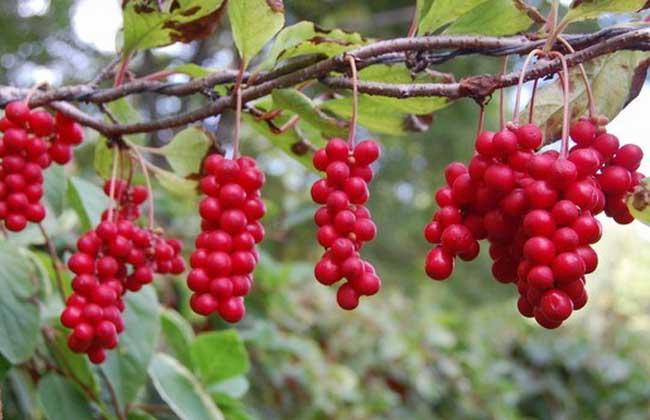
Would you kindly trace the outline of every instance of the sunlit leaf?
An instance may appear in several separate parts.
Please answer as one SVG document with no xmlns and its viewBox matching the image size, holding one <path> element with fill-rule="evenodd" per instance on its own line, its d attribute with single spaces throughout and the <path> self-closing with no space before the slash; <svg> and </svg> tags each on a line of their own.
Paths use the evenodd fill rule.
<svg viewBox="0 0 650 420">
<path fill-rule="evenodd" d="M 268 41 L 281 29 L 284 24 L 284 7 L 282 1 L 274 0 L 238 0 L 229 2 L 228 10 L 234 41 L 241 56 L 244 62 L 248 63 L 252 58 L 256 56 Z"/>
<path fill-rule="evenodd" d="M 638 11 L 643 8 L 646 3 L 647 5 L 647 0 L 574 0 L 571 5 L 565 17 L 565 21 L 574 22 L 591 19 L 595 19 L 606 13 L 629 13 Z"/>
<path fill-rule="evenodd" d="M 235 330 L 227 330 L 225 331 L 218 331 L 202 334 L 196 338 L 191 347 L 191 354 L 194 368 L 204 384 L 212 384 L 240 375 L 244 374 L 250 369 L 250 363 L 248 354 L 240 336 Z"/>
<path fill-rule="evenodd" d="M 444 32 L 450 34 L 477 34 L 497 36 L 515 34 L 523 31 L 529 28 L 533 22 L 524 9 L 518 8 L 513 0 L 490 0 L 480 4 L 467 13 L 462 15 L 449 26 Z"/>
<path fill-rule="evenodd" d="M 338 137 L 345 136 L 348 128 L 344 128 L 345 123 L 337 120 L 323 113 L 310 98 L 296 89 L 277 89 L 272 94 L 274 108 L 279 109 L 289 110 L 297 114 L 306 122 L 322 132 L 325 137 Z"/>
<path fill-rule="evenodd" d="M 170 143 L 159 149 L 161 153 L 165 156 L 171 167 L 177 175 L 184 177 L 193 174 L 199 174 L 201 167 L 201 163 L 212 143 L 212 140 L 208 133 L 198 127 L 193 127 L 187 128 L 176 134 Z"/>
</svg>

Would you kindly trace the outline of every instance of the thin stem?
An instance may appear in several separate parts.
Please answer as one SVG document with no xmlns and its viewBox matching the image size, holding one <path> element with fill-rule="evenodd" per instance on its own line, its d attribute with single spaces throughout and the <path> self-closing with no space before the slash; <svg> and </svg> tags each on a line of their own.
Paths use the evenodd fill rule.
<svg viewBox="0 0 650 420">
<path fill-rule="evenodd" d="M 114 87 L 119 87 L 124 81 L 125 76 L 128 69 L 129 64 L 130 60 L 130 54 L 124 55 L 120 63 L 114 79 Z"/>
<path fill-rule="evenodd" d="M 529 102 L 529 123 L 533 123 L 534 112 L 535 98 L 539 79 L 535 79 L 533 82 L 533 86 L 532 91 L 531 98 Z"/>
<path fill-rule="evenodd" d="M 24 103 L 29 106 L 30 101 L 36 92 L 42 87 L 46 86 L 48 82 L 39 82 L 34 85 L 30 90 L 26 97 L 25 96 Z"/>
<path fill-rule="evenodd" d="M 563 69 L 563 76 L 560 74 L 563 84 L 564 98 L 563 107 L 563 122 L 562 129 L 561 152 L 561 156 L 565 158 L 568 156 L 568 140 L 570 117 L 569 98 L 570 100 L 569 83 L 569 76 L 568 65 L 564 56 L 560 53 L 556 52 L 550 54 L 557 57 L 561 60 Z"/>
<path fill-rule="evenodd" d="M 419 21 L 418 9 L 416 6 L 413 13 L 412 18 L 409 29 L 408 30 L 407 37 L 412 37 L 416 35 L 418 27 Z"/>
<path fill-rule="evenodd" d="M 292 128 L 300 121 L 300 116 L 296 115 L 294 115 L 284 124 L 278 128 L 278 134 L 283 133 Z"/>
<path fill-rule="evenodd" d="M 477 133 L 476 137 L 482 133 L 484 129 L 485 113 L 485 106 L 484 104 L 480 104 L 479 111 L 478 125 L 477 129 Z"/>
<path fill-rule="evenodd" d="M 61 299 L 64 304 L 66 299 L 63 283 L 63 278 L 60 270 L 63 264 L 59 258 L 54 245 L 47 231 L 41 222 L 37 224 L 45 241 L 48 252 L 49 253 L 52 265 L 54 271 L 57 288 Z"/>
<path fill-rule="evenodd" d="M 106 383 L 115 413 L 120 420 L 126 420 L 126 415 L 122 411 L 120 407 L 116 392 L 112 384 L 106 374 L 101 367 L 98 370 L 102 378 Z"/>
<path fill-rule="evenodd" d="M 499 93 L 499 112 L 500 130 L 504 130 L 506 122 L 505 121 L 505 89 L 501 89 Z M 503 60 L 502 66 L 502 70 L 501 75 L 503 76 L 507 71 L 509 56 L 505 56 Z"/>
<path fill-rule="evenodd" d="M 596 110 L 592 87 L 583 64 L 579 63 L 578 66 L 582 78 L 584 83 L 588 101 L 589 116 L 592 118 L 596 116 Z M 558 35 L 558 40 L 568 49 L 570 53 L 575 53 L 575 49 L 571 45 L 564 37 Z"/>
<path fill-rule="evenodd" d="M 155 226 L 155 211 L 153 190 L 149 173 L 146 161 L 142 155 L 137 148 L 133 148 L 132 150 L 138 160 L 142 170 L 145 180 L 146 185 L 149 195 L 148 223 L 149 229 L 153 230 Z"/>
<path fill-rule="evenodd" d="M 119 162 L 119 158 L 120 152 L 118 146 L 113 146 L 114 148 L 113 164 L 110 182 L 109 193 L 109 203 L 108 220 L 113 221 L 114 210 L 115 206 L 115 194 L 117 171 Z"/>
<path fill-rule="evenodd" d="M 235 86 L 236 104 L 235 128 L 234 130 L 233 153 L 233 159 L 238 158 L 240 153 L 240 139 L 241 123 L 242 101 L 242 88 L 241 88 L 246 62 L 242 59 L 240 63 L 239 71 L 237 77 Z"/>
<path fill-rule="evenodd" d="M 519 124 L 519 111 L 521 96 L 521 91 L 524 81 L 524 77 L 526 73 L 527 67 L 529 66 L 530 62 L 534 56 L 539 54 L 543 54 L 543 51 L 536 49 L 529 53 L 524 62 L 522 69 L 520 73 L 518 82 L 517 86 L 515 102 L 513 113 L 512 121 Z"/>
<path fill-rule="evenodd" d="M 355 57 L 351 55 L 347 55 L 346 58 L 349 64 L 351 72 L 352 80 L 352 91 L 353 95 L 352 102 L 352 112 L 349 131 L 348 144 L 353 148 L 356 136 L 356 129 L 358 114 L 358 79 L 357 72 L 356 61 Z"/>
</svg>

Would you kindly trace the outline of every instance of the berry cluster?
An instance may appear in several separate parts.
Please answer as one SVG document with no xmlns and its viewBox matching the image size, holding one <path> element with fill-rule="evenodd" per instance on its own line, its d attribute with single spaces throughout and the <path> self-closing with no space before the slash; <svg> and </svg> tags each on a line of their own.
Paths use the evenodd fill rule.
<svg viewBox="0 0 650 420">
<path fill-rule="evenodd" d="M 331 139 L 326 147 L 317 151 L 314 156 L 313 161 L 315 168 L 326 173 L 326 177 L 315 182 L 310 190 L 313 201 L 323 206 L 316 211 L 314 218 L 318 227 L 317 240 L 326 250 L 321 259 L 315 266 L 315 277 L 321 283 L 328 286 L 333 285 L 343 278 L 348 280 L 337 290 L 337 302 L 342 309 L 351 310 L 357 307 L 361 296 L 369 296 L 379 292 L 381 281 L 372 264 L 362 259 L 358 253 L 366 241 L 374 239 L 377 230 L 369 211 L 364 205 L 369 199 L 368 183 L 372 180 L 373 171 L 370 165 L 380 157 L 380 147 L 372 140 L 362 141 L 352 149 L 342 139 Z"/>
<path fill-rule="evenodd" d="M 259 259 L 256 245 L 264 239 L 265 232 L 260 220 L 266 213 L 265 205 L 261 198 L 260 190 L 265 182 L 265 177 L 253 158 L 244 156 L 233 160 L 215 154 L 210 156 L 203 162 L 204 175 L 200 182 L 200 189 L 205 196 L 199 206 L 199 212 L 202 219 L 201 232 L 195 241 L 196 249 L 191 256 L 190 263 L 192 269 L 187 278 L 188 287 L 194 292 L 190 301 L 191 308 L 197 313 L 206 316 L 217 312 L 224 321 L 235 323 L 245 316 L 244 296 L 248 294 L 252 286 L 252 274 Z"/>
<path fill-rule="evenodd" d="M 439 244 L 427 254 L 425 270 L 435 280 L 447 279 L 452 273 L 456 256 L 464 260 L 473 260 L 479 253 L 478 240 L 486 239 L 490 242 L 489 253 L 493 260 L 492 275 L 501 283 L 515 283 L 520 294 L 518 308 L 522 315 L 535 318 L 540 325 L 547 328 L 557 328 L 575 310 L 582 308 L 587 302 L 584 276 L 597 268 L 598 256 L 590 246 L 599 240 L 602 234 L 601 224 L 594 216 L 604 211 L 618 223 L 625 224 L 633 220 L 625 203 L 626 196 L 644 176 L 637 172 L 642 158 L 640 147 L 630 144 L 619 147 L 618 139 L 595 125 L 593 121 L 582 118 L 571 126 L 570 134 L 575 144 L 565 156 L 553 150 L 534 153 L 542 144 L 542 133 L 536 125 L 529 124 L 518 127 L 512 124 L 498 133 L 480 132 L 475 145 L 476 153 L 467 166 L 457 162 L 448 165 L 445 171 L 447 186 L 439 189 L 435 197 L 440 208 L 424 231 L 425 238 L 432 244 Z"/>
<path fill-rule="evenodd" d="M 127 290 L 134 292 L 153 281 L 154 274 L 181 274 L 186 267 L 180 254 L 182 245 L 179 240 L 163 238 L 160 233 L 138 227 L 129 217 L 135 213 L 126 211 L 119 205 L 112 211 L 105 212 L 104 220 L 94 229 L 81 236 L 77 243 L 78 252 L 72 255 L 68 262 L 68 267 L 75 275 L 72 283 L 73 293 L 68 299 L 60 320 L 64 326 L 73 330 L 68 339 L 68 344 L 71 350 L 81 353 L 87 353 L 90 360 L 94 363 L 101 363 L 106 359 L 105 349 L 114 349 L 118 343 L 118 334 L 123 331 L 124 325 L 121 313 L 124 309 L 123 296 Z M 114 190 L 121 191 L 124 197 L 129 197 L 126 203 L 144 202 L 147 198 L 147 190 L 140 187 L 128 187 L 126 181 L 115 181 Z M 110 184 L 107 180 L 105 190 L 110 192 Z"/>
<path fill-rule="evenodd" d="M 41 201 L 43 194 L 43 170 L 49 167 L 53 161 L 59 164 L 64 164 L 70 161 L 72 155 L 71 146 L 80 144 L 83 139 L 83 130 L 78 124 L 59 113 L 54 117 L 46 111 L 32 110 L 23 102 L 16 101 L 8 104 L 5 110 L 5 117 L 0 120 L 0 131 L 4 133 L 0 141 L 0 201 L 0 220 L 4 221 L 5 227 L 11 231 L 22 231 L 29 222 L 39 223 L 46 217 L 46 211 Z"/>
</svg>

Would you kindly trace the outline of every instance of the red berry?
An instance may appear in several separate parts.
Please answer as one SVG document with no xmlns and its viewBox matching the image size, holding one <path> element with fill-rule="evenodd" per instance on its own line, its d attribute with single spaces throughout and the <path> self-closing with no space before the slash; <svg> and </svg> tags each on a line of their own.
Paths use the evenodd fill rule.
<svg viewBox="0 0 650 420">
<path fill-rule="evenodd" d="M 539 264 L 550 264 L 555 256 L 555 247 L 552 241 L 546 237 L 537 236 L 526 241 L 523 250 L 525 256 L 533 262 Z"/>
<path fill-rule="evenodd" d="M 372 163 L 377 160 L 380 156 L 380 151 L 379 147 L 375 141 L 369 140 L 365 140 L 356 145 L 354 152 L 354 156 L 355 160 L 358 165 L 368 165 Z"/>
<path fill-rule="evenodd" d="M 494 155 L 493 140 L 495 133 L 487 131 L 482 131 L 478 136 L 476 140 L 475 147 L 476 151 L 480 154 L 486 157 L 491 157 Z"/>
<path fill-rule="evenodd" d="M 541 311 L 547 319 L 554 321 L 564 321 L 570 316 L 573 309 L 573 305 L 568 295 L 560 290 L 554 289 L 546 292 L 542 297 L 540 304 Z"/>
<path fill-rule="evenodd" d="M 596 128 L 590 121 L 582 119 L 578 121 L 571 125 L 570 130 L 570 136 L 578 146 L 582 147 L 586 147 L 590 146 L 593 142 L 596 135 Z"/>
<path fill-rule="evenodd" d="M 463 163 L 457 162 L 451 162 L 445 169 L 445 178 L 449 186 L 452 186 L 455 180 L 460 176 L 467 173 L 467 169 Z"/>
<path fill-rule="evenodd" d="M 358 305 L 359 301 L 359 293 L 354 289 L 350 283 L 346 283 L 340 286 L 337 292 L 337 302 L 341 308 L 347 310 L 351 310 L 355 309 Z"/>
<path fill-rule="evenodd" d="M 536 125 L 532 124 L 527 124 L 517 128 L 516 133 L 518 141 L 519 147 L 526 150 L 535 150 L 541 146 L 543 141 L 542 137 L 542 133 L 540 129 Z"/>
<path fill-rule="evenodd" d="M 441 247 L 437 247 L 428 252 L 426 259 L 426 263 L 425 268 L 428 275 L 435 280 L 443 280 L 449 277 L 453 271 L 454 265 L 454 261 L 453 256 L 446 251 Z"/>
<path fill-rule="evenodd" d="M 621 166 L 631 171 L 635 171 L 639 168 L 643 155 L 641 148 L 636 145 L 632 144 L 626 144 L 617 151 L 615 156 L 612 161 L 612 164 Z"/>
<path fill-rule="evenodd" d="M 509 129 L 505 129 L 496 133 L 493 138 L 492 142 L 492 146 L 494 153 L 498 156 L 504 157 L 509 155 L 517 150 L 518 139 L 516 134 Z"/>
</svg>

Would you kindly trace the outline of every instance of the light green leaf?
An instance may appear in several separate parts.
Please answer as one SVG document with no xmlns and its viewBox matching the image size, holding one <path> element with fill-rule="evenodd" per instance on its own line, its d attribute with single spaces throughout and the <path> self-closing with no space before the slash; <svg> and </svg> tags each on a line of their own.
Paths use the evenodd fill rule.
<svg viewBox="0 0 650 420">
<path fill-rule="evenodd" d="M 284 25 L 284 7 L 281 0 L 239 0 L 235 1 L 231 1 L 228 6 L 228 13 L 233 34 L 233 38 L 243 62 L 248 63 L 251 59 L 257 55 L 264 46 Z"/>
<path fill-rule="evenodd" d="M 42 378 L 38 383 L 38 387 L 37 391 L 38 399 L 48 420 L 93 419 L 94 415 L 93 411 L 85 397 L 78 387 L 66 379 L 56 374 L 52 373 Z"/>
<path fill-rule="evenodd" d="M 14 365 L 30 358 L 34 352 L 40 332 L 39 323 L 39 310 L 37 302 L 33 300 L 35 275 L 34 268 L 29 259 L 20 253 L 15 246 L 7 242 L 0 242 L 0 249 L 0 308 L 0 353 Z"/>
<path fill-rule="evenodd" d="M 154 357 L 148 371 L 152 381 L 161 398 L 165 401 L 178 417 L 184 420 L 223 420 L 223 415 L 191 372 L 176 360 L 167 355 L 158 353 Z"/>
<path fill-rule="evenodd" d="M 358 103 L 358 123 L 363 126 L 374 132 L 397 135 L 404 135 L 408 131 L 408 123 L 409 115 L 406 113 L 400 113 L 382 103 L 375 100 L 375 98 L 367 95 L 360 95 Z M 350 119 L 352 114 L 352 98 L 346 97 L 328 101 L 322 104 L 321 108 L 332 112 L 341 118 Z"/>
<path fill-rule="evenodd" d="M 153 169 L 153 171 L 160 185 L 173 194 L 184 197 L 196 196 L 198 185 L 197 181 L 181 177 L 172 172 L 164 170 L 160 168 Z"/>
<path fill-rule="evenodd" d="M 109 200 L 101 189 L 95 185 L 78 177 L 71 177 L 68 182 L 67 198 L 70 205 L 76 212 L 80 220 L 82 229 L 88 231 L 98 224 L 101 218 L 101 214 L 107 207 Z"/>
<path fill-rule="evenodd" d="M 416 11 L 418 19 L 418 21 L 421 24 L 422 21 L 432 7 L 434 2 L 434 0 L 417 0 L 416 3 Z"/>
<path fill-rule="evenodd" d="M 192 63 L 186 63 L 172 68 L 169 70 L 178 73 L 185 74 L 193 78 L 199 78 L 204 77 L 219 71 L 220 69 L 203 67 L 199 65 Z"/>
<path fill-rule="evenodd" d="M 108 147 L 108 139 L 100 135 L 95 144 L 94 165 L 95 170 L 100 177 L 107 179 L 111 177 L 114 155 L 113 149 Z M 141 121 L 141 116 L 139 112 L 131 103 L 127 98 L 121 98 L 105 105 L 111 114 L 119 123 L 128 124 L 132 124 Z M 146 143 L 146 134 L 139 134 L 125 135 L 124 139 L 131 143 L 142 145 Z M 125 172 L 129 171 L 131 167 L 131 161 L 123 159 L 121 164 Z M 110 123 L 113 121 L 106 116 L 105 121 Z"/>
<path fill-rule="evenodd" d="M 451 0 L 436 0 L 434 1 L 422 1 L 418 34 L 423 35 L 423 34 L 433 32 L 445 25 L 449 24 L 472 10 L 482 3 L 488 0 L 467 0 L 463 1 Z"/>
<path fill-rule="evenodd" d="M 176 2 L 177 7 L 166 11 L 161 11 L 154 2 L 146 2 L 142 0 L 124 0 L 123 5 L 123 36 L 122 51 L 125 56 L 134 51 L 168 45 L 177 42 L 189 42 L 207 37 L 216 29 L 221 13 L 220 8 L 224 2 L 223 0 L 187 0 Z"/>
<path fill-rule="evenodd" d="M 219 393 L 212 396 L 214 400 L 222 411 L 227 420 L 252 420 L 253 418 L 246 412 L 245 407 L 241 400 L 232 397 L 226 394 Z"/>
<path fill-rule="evenodd" d="M 66 185 L 65 179 L 64 168 L 62 165 L 53 165 L 44 171 L 44 183 L 45 197 L 50 207 L 54 212 L 54 214 L 59 215 L 62 213 L 64 206 L 64 201 Z"/>
<path fill-rule="evenodd" d="M 191 346 L 191 354 L 194 368 L 204 383 L 209 385 L 240 375 L 245 374 L 250 368 L 250 363 L 247 351 L 239 334 L 234 330 L 226 330 L 207 333 L 198 336 Z"/>
<path fill-rule="evenodd" d="M 233 398 L 240 398 L 244 396 L 248 390 L 250 385 L 248 381 L 244 375 L 236 376 L 235 377 L 218 382 L 214 384 L 208 388 L 208 392 L 212 395 L 219 394 L 224 394 L 229 396 Z"/>
<path fill-rule="evenodd" d="M 57 361 L 57 365 L 61 367 L 67 374 L 71 374 L 76 378 L 88 389 L 92 390 L 95 395 L 99 395 L 100 390 L 97 379 L 91 368 L 90 363 L 85 355 L 72 352 L 67 345 L 67 333 L 63 329 L 59 329 L 50 347 L 55 360 Z"/>
<path fill-rule="evenodd" d="M 163 336 L 164 340 L 170 348 L 176 358 L 188 368 L 192 369 L 192 363 L 190 349 L 191 344 L 194 340 L 195 336 L 191 326 L 188 321 L 183 318 L 178 312 L 168 309 L 161 310 L 161 323 Z"/>
<path fill-rule="evenodd" d="M 274 108 L 279 109 L 292 111 L 301 117 L 306 122 L 322 132 L 322 135 L 328 138 L 345 136 L 347 132 L 346 123 L 335 119 L 322 112 L 311 99 L 296 89 L 279 89 L 273 91 L 272 95 Z"/>
<path fill-rule="evenodd" d="M 126 307 L 124 313 L 125 330 L 120 336 L 120 343 L 119 348 L 108 353 L 107 361 L 100 367 L 106 374 L 114 388 L 121 406 L 134 400 L 138 395 L 139 390 L 146 384 L 146 375 L 148 367 L 157 345 L 160 333 L 160 324 L 158 300 L 154 288 L 150 286 L 146 286 L 137 293 L 127 294 L 125 298 Z"/>
<path fill-rule="evenodd" d="M 533 22 L 526 12 L 517 7 L 513 0 L 489 0 L 481 3 L 467 13 L 461 16 L 444 31 L 444 33 L 453 34 L 477 34 L 497 36 L 514 34 L 525 30 L 529 28 Z"/>
<path fill-rule="evenodd" d="M 570 22 L 576 22 L 591 19 L 595 19 L 606 13 L 630 13 L 640 11 L 648 0 L 574 0 L 571 5 L 568 12 L 563 20 Z"/>
<path fill-rule="evenodd" d="M 637 96 L 645 80 L 647 68 L 650 63 L 650 52 L 632 51 L 619 51 L 590 61 L 584 64 L 587 75 L 591 83 L 598 115 L 602 114 L 612 120 L 632 99 Z M 546 139 L 551 140 L 560 138 L 563 114 L 563 92 L 560 82 L 556 81 L 546 85 L 539 89 L 535 97 L 534 122 L 542 128 Z M 576 117 L 587 114 L 587 97 L 584 83 L 577 67 L 570 71 L 571 88 L 570 103 L 572 116 Z M 521 120 L 527 120 L 529 110 L 525 109 L 520 115 Z"/>
<path fill-rule="evenodd" d="M 159 149 L 161 154 L 165 156 L 171 167 L 177 175 L 183 177 L 200 172 L 202 161 L 213 142 L 209 134 L 198 127 L 189 127 L 176 134 L 170 143 Z"/>
<path fill-rule="evenodd" d="M 306 21 L 302 21 L 294 25 L 285 28 L 279 32 L 269 52 L 258 68 L 262 70 L 268 70 L 274 67 L 277 62 L 302 55 L 315 54 L 325 57 L 330 57 L 359 47 L 369 42 L 357 33 L 349 32 L 339 29 L 327 30 L 320 28 L 311 22 Z"/>
</svg>

